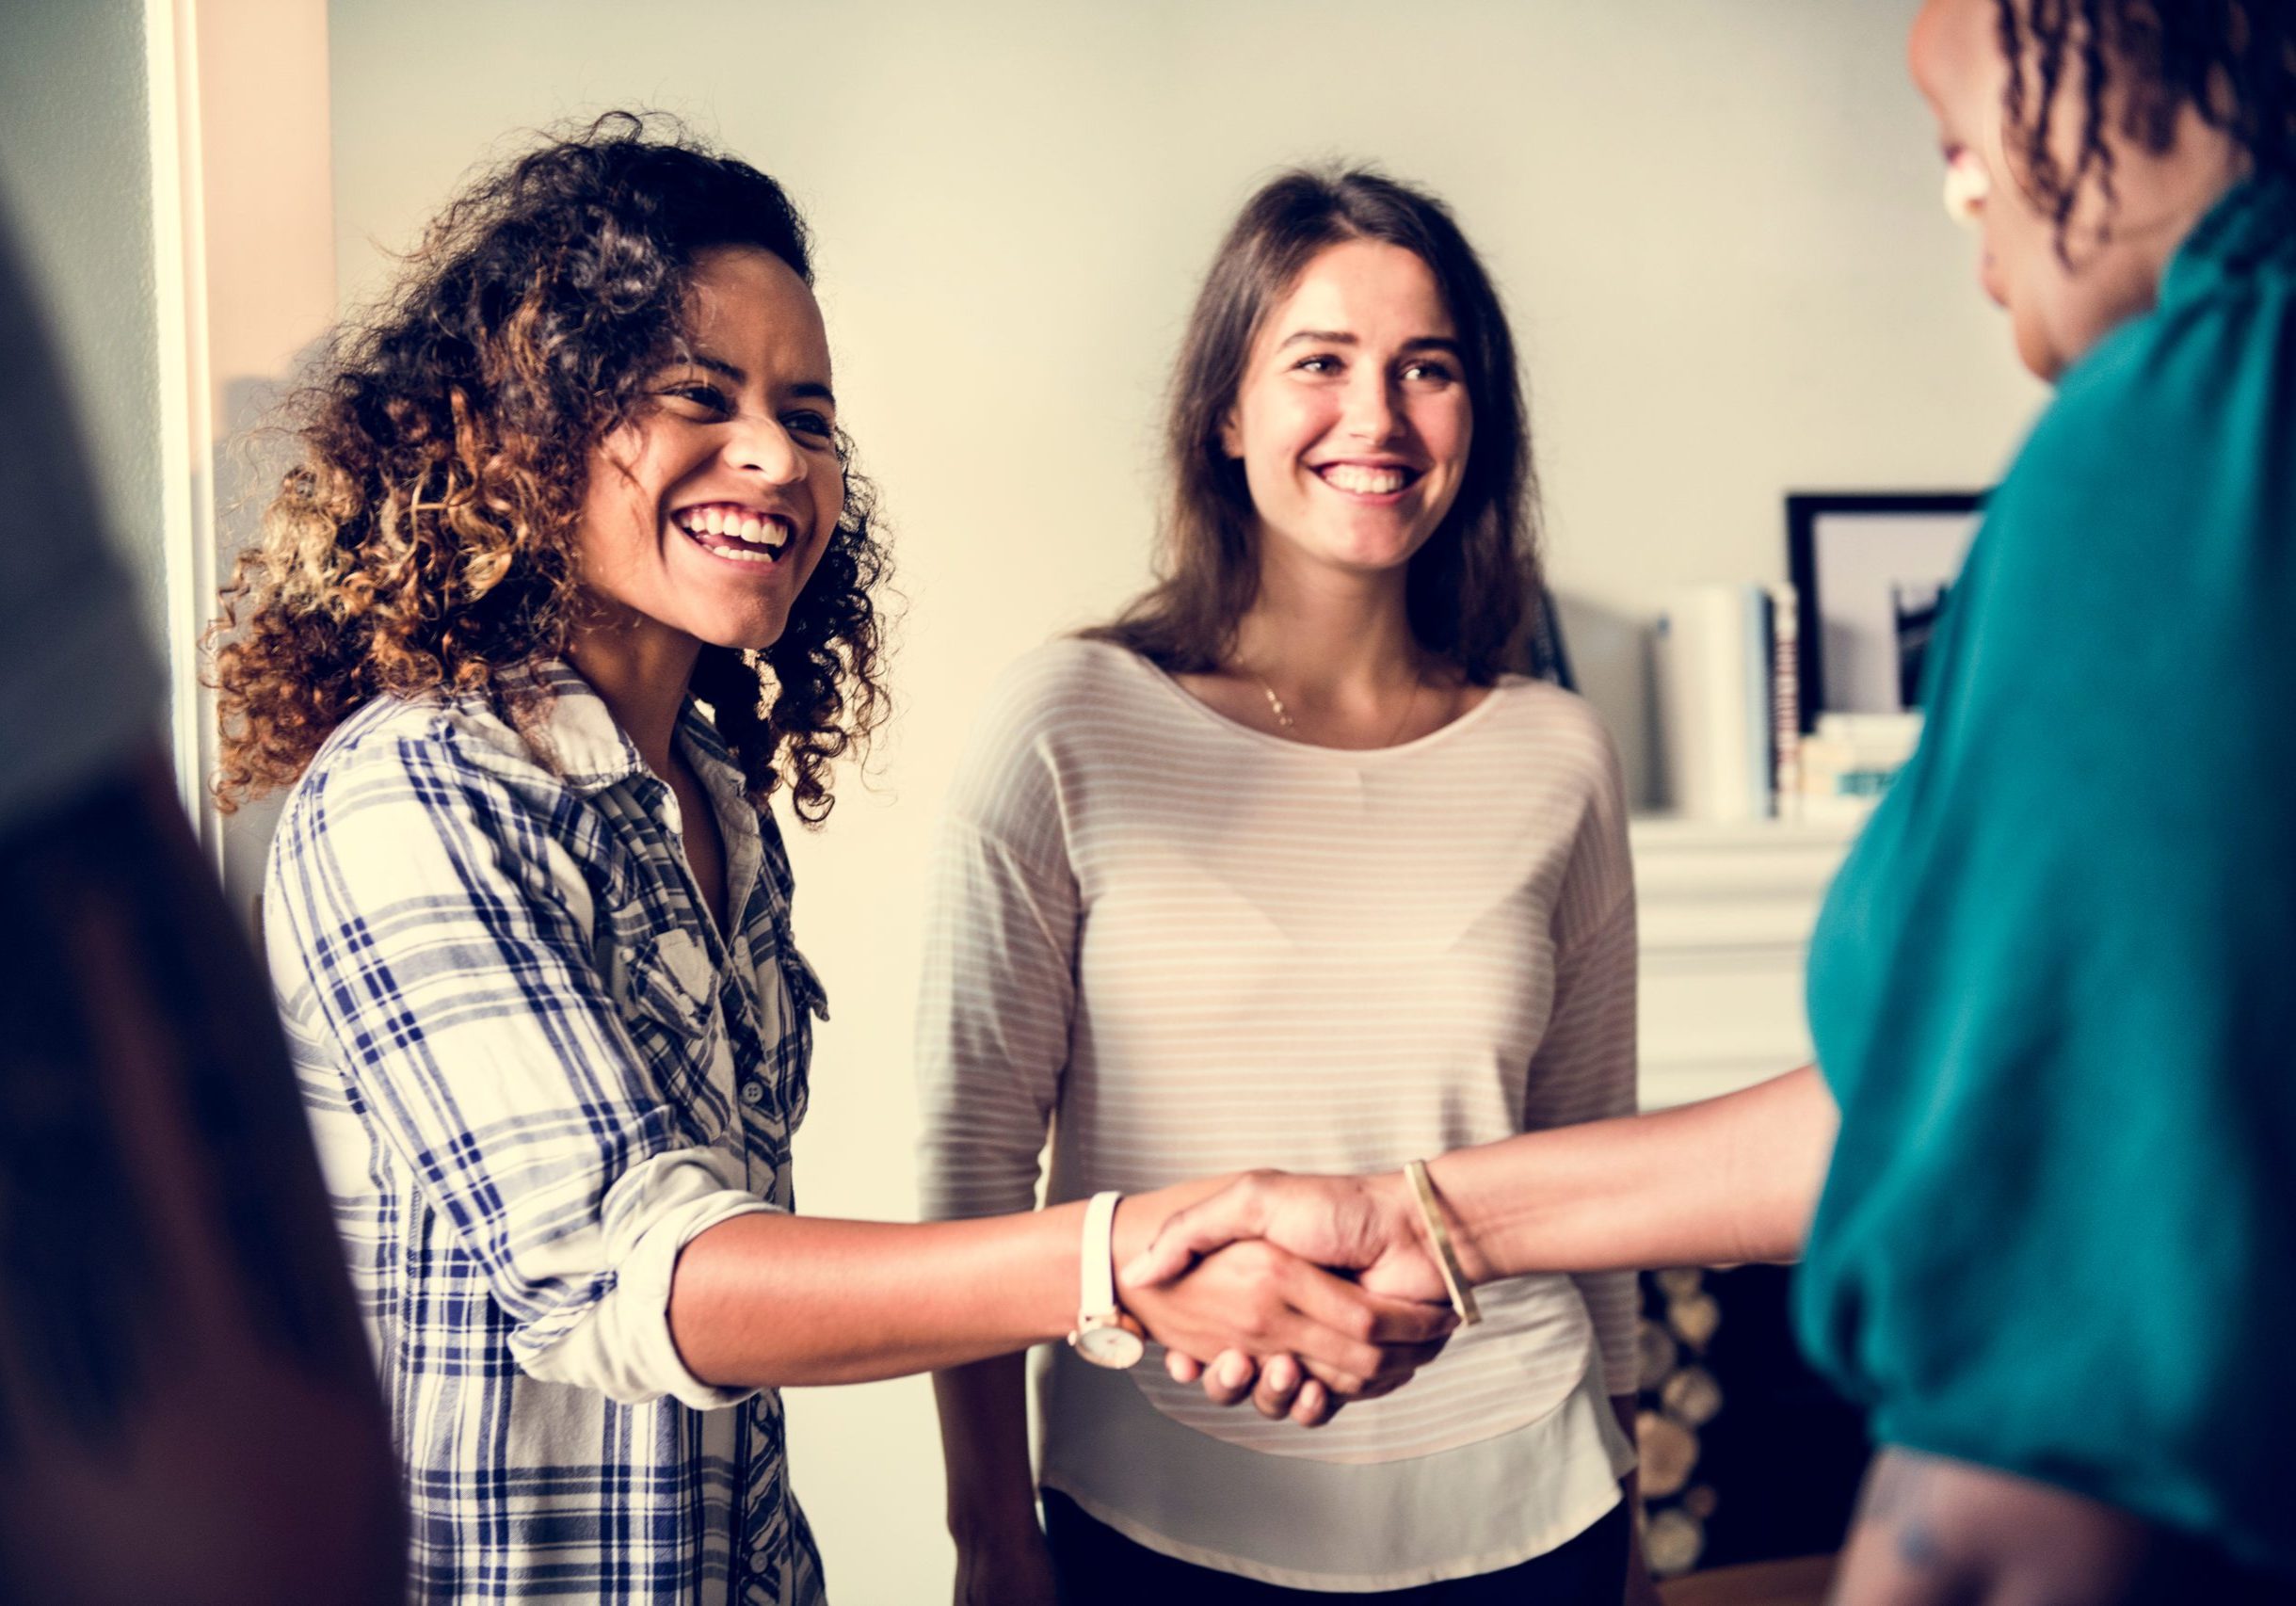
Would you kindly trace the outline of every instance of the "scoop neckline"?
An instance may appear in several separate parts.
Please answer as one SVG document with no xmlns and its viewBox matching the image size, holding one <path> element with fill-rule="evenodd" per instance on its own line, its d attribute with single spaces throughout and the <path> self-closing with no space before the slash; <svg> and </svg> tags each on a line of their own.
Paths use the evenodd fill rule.
<svg viewBox="0 0 2296 1606">
<path fill-rule="evenodd" d="M 1284 753 L 1345 761 L 1406 754 L 1431 747 L 1479 722 L 1500 700 L 1502 694 L 1529 685 L 1542 683 L 1528 676 L 1503 673 L 1474 707 L 1425 734 L 1404 743 L 1365 748 L 1338 747 L 1284 738 L 1235 720 L 1197 699 L 1168 673 L 1133 650 L 1110 643 L 1111 648 L 1202 721 L 1235 736 Z"/>
</svg>

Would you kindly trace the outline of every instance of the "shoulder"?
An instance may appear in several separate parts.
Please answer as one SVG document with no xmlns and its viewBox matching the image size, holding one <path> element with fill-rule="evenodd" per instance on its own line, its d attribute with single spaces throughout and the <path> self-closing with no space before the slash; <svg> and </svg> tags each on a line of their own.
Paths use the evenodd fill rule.
<svg viewBox="0 0 2296 1606">
<path fill-rule="evenodd" d="M 294 787 L 283 811 L 280 837 L 339 857 L 354 849 L 368 854 L 408 836 L 433 837 L 454 827 L 531 844 L 538 819 L 556 815 L 570 796 L 569 786 L 483 699 L 432 694 L 414 697 L 380 696 L 359 709 L 335 731 Z"/>
<path fill-rule="evenodd" d="M 1581 696 L 1547 682 L 1508 674 L 1490 689 L 1486 741 L 1506 750 L 1515 762 L 1533 770 L 1572 779 L 1591 796 L 1624 812 L 1623 774 L 1614 741 L 1594 706 Z"/>
<path fill-rule="evenodd" d="M 1526 829 L 1551 840 L 1568 842 L 1573 881 L 1601 891 L 1605 905 L 1623 895 L 1631 883 L 1627 799 L 1622 768 L 1614 739 L 1593 705 L 1581 696 L 1547 683 L 1510 675 L 1492 689 L 1489 717 L 1479 734 L 1485 765 L 1503 766 L 1509 779 L 1509 794 Z"/>
<path fill-rule="evenodd" d="M 1114 704 L 1135 700 L 1153 686 L 1148 678 L 1158 672 L 1128 650 L 1110 643 L 1068 637 L 1050 641 L 1017 659 L 999 675 L 984 706 L 990 712 L 1011 717 L 1050 720 L 1090 715 Z"/>
<path fill-rule="evenodd" d="M 2296 360 L 2296 297 L 2281 282 L 2240 280 L 2176 298 L 2114 331 L 2066 375 L 2009 470 L 1996 509 L 2026 525 L 2063 531 L 2085 547 L 2121 536 L 2148 545 L 2159 538 L 2150 517 L 2251 481 L 2289 482 L 2287 423 L 2279 404 Z"/>
<path fill-rule="evenodd" d="M 2283 401 L 2296 377 L 2296 303 L 2271 286 L 2239 283 L 2179 300 L 2118 330 L 2069 374 L 1996 491 L 1967 572 L 1979 583 L 1983 636 L 1995 654 L 2030 650 L 2039 668 L 2063 667 L 2068 694 L 2100 670 L 2118 673 L 2139 627 L 2220 659 L 2226 673 L 2281 631 L 2292 591 L 2284 557 L 2287 507 L 2296 501 L 2296 443 Z"/>
<path fill-rule="evenodd" d="M 269 850 L 265 897 L 274 974 L 285 987 L 306 972 L 373 961 L 375 955 L 443 945 L 474 929 L 537 931 L 567 922 L 586 931 L 618 871 L 610 835 L 585 802 L 492 712 L 457 699 L 381 698 L 363 707 L 335 731 L 289 795 Z"/>
<path fill-rule="evenodd" d="M 974 726 L 973 751 L 1013 755 L 1108 727 L 1111 716 L 1135 717 L 1159 692 L 1151 678 L 1158 672 L 1124 648 L 1099 642 L 1068 638 L 1046 643 L 1009 665 L 994 681 L 984 699 Z"/>
<path fill-rule="evenodd" d="M 953 814 L 985 822 L 1036 819 L 1059 812 L 1059 796 L 1082 777 L 1121 761 L 1120 747 L 1142 740 L 1166 693 L 1154 683 L 1157 671 L 1124 648 L 1067 637 L 1036 648 L 1009 666 L 997 677 L 982 700 L 953 782 L 949 809 Z"/>
<path fill-rule="evenodd" d="M 341 724 L 313 759 L 303 781 L 396 769 L 466 770 L 512 778 L 557 778 L 526 740 L 481 697 L 429 693 L 409 697 L 384 694 L 368 701 Z"/>
</svg>

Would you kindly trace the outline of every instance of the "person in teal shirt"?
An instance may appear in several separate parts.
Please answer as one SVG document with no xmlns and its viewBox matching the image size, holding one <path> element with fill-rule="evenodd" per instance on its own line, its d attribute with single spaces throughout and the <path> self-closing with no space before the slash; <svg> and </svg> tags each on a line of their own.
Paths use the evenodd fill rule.
<svg viewBox="0 0 2296 1606">
<path fill-rule="evenodd" d="M 1816 1067 L 1701 1106 L 1527 1136 L 1440 1158 L 1431 1170 L 1465 1276 L 1801 1258 L 1795 1314 L 1811 1358 L 1870 1413 L 1881 1452 L 1834 1585 L 1840 1603 L 2296 1600 L 2296 1520 L 2287 1514 L 2296 1389 L 2282 1351 L 2296 1313 L 2296 42 L 2288 0 L 2217 4 L 1928 0 L 1914 27 L 1909 58 L 1942 133 L 1949 206 L 1981 233 L 1983 286 L 2007 312 L 2019 358 L 2059 391 L 1996 493 L 1948 607 L 1927 681 L 1925 738 L 1837 877 L 1811 944 L 1809 1004 Z M 1153 1278 L 1228 1238 L 1260 1234 L 1392 1291 L 1441 1298 L 1430 1235 L 1400 1179 L 1297 1179 L 1261 1174 L 1177 1217 L 1131 1275 Z"/>
</svg>

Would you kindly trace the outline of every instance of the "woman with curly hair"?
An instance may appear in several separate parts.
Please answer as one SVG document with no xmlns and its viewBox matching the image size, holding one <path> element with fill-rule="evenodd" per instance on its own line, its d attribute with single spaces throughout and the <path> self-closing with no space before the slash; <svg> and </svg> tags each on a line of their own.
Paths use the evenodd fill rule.
<svg viewBox="0 0 2296 1606">
<path fill-rule="evenodd" d="M 1810 944 L 1808 1004 L 1819 1065 L 1707 1104 L 1448 1154 L 1432 1170 L 1453 1221 L 1464 1276 L 1795 1258 L 1799 1336 L 1820 1368 L 1865 1406 L 1882 1447 L 1830 1598 L 1844 1606 L 2296 1601 L 2296 1528 L 2287 1510 L 2296 1409 L 2285 1338 L 2296 1318 L 2295 842 L 2286 801 L 2296 789 L 2296 5 L 2266 0 L 1927 0 L 1911 32 L 1910 67 L 1939 127 L 1949 208 L 1982 238 L 1978 281 L 2005 313 L 2017 356 L 2057 392 L 1990 501 L 1930 660 L 1925 734 L 1834 882 Z M 1402 1177 L 1253 1180 L 1179 1222 L 1144 1277 L 1249 1231 L 1391 1286 L 1437 1285 Z"/>
<path fill-rule="evenodd" d="M 304 454 L 227 593 L 220 656 L 225 800 L 291 783 L 265 898 L 270 964 L 393 1414 L 412 1521 L 416 1598 L 801 1602 L 823 1599 L 819 1558 L 787 1482 L 779 1385 L 866 1380 L 969 1360 L 1067 1334 L 1098 1349 L 1138 1344 L 1136 1322 L 1186 1354 L 1302 1346 L 1344 1391 L 1392 1387 L 1442 1338 L 1448 1314 L 1381 1299 L 1269 1249 L 1116 1311 L 1109 1271 L 1189 1190 L 974 1223 L 905 1227 L 793 1216 L 790 1140 L 805 1111 L 818 984 L 792 941 L 790 872 L 768 800 L 781 787 L 809 825 L 829 811 L 829 765 L 883 713 L 877 586 L 886 562 L 838 417 L 804 225 L 777 184 L 752 168 L 616 116 L 482 178 L 445 212 L 371 320 L 341 337 L 300 420 Z"/>
</svg>

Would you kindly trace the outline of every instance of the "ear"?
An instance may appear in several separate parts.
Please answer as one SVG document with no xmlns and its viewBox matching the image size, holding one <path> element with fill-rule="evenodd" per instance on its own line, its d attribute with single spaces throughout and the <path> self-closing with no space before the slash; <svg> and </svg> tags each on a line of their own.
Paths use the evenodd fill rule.
<svg viewBox="0 0 2296 1606">
<path fill-rule="evenodd" d="M 1222 450 L 1231 459 L 1241 458 L 1244 455 L 1241 433 L 1236 408 L 1232 403 L 1222 415 L 1219 429 L 1219 439 Z"/>
</svg>

